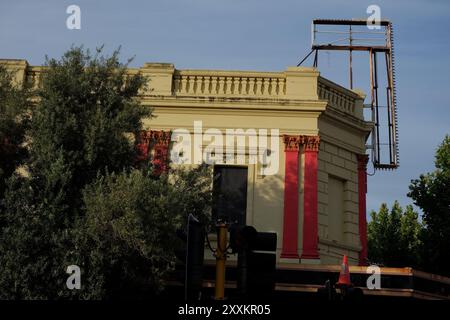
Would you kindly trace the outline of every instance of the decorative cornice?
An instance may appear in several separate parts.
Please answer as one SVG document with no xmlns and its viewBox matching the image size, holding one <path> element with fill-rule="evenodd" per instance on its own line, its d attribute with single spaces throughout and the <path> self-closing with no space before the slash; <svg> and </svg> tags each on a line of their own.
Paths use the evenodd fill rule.
<svg viewBox="0 0 450 320">
<path fill-rule="evenodd" d="M 285 151 L 300 151 L 300 148 L 303 147 L 305 151 L 313 151 L 317 152 L 319 150 L 320 138 L 319 136 L 297 135 L 283 135 L 283 141 L 285 145 Z"/>
<path fill-rule="evenodd" d="M 156 130 L 152 130 L 146 131 L 144 130 L 140 132 L 139 138 L 141 143 L 145 143 L 151 145 L 162 145 L 167 146 L 170 144 L 171 138 L 171 131 Z"/>
<path fill-rule="evenodd" d="M 303 141 L 305 151 L 310 151 L 317 152 L 319 151 L 320 137 L 318 136 L 302 136 L 304 141 L 304 143 Z"/>
<path fill-rule="evenodd" d="M 357 154 L 358 168 L 358 170 L 361 170 L 366 171 L 367 167 L 368 159 L 369 161 L 369 156 L 366 154 Z"/>
<path fill-rule="evenodd" d="M 170 142 L 171 138 L 171 131 L 159 131 L 151 130 L 150 133 L 152 141 L 151 139 L 151 141 L 157 145 L 161 145 L 168 146 Z"/>
<path fill-rule="evenodd" d="M 283 135 L 283 141 L 285 145 L 285 151 L 294 151 L 298 152 L 300 151 L 300 147 L 303 143 L 303 140 L 301 136 L 293 135 Z"/>
</svg>

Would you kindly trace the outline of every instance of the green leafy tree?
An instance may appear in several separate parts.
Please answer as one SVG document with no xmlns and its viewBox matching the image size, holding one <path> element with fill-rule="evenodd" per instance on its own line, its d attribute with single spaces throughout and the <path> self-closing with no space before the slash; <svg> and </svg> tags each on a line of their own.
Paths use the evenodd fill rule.
<svg viewBox="0 0 450 320">
<path fill-rule="evenodd" d="M 417 214 L 411 206 L 407 206 L 405 213 L 396 200 L 390 211 L 385 202 L 381 206 L 379 212 L 371 211 L 371 220 L 368 225 L 368 247 L 369 259 L 373 262 L 392 267 L 417 266 L 420 260 L 419 256 L 420 252 L 421 244 L 419 237 L 422 227 Z"/>
<path fill-rule="evenodd" d="M 14 84 L 13 79 L 13 75 L 4 67 L 0 65 L 0 199 L 3 198 L 4 191 L 6 185 L 6 181 L 24 160 L 27 154 L 26 149 L 23 145 L 25 140 L 25 134 L 29 119 L 28 115 L 30 90 L 27 84 Z"/>
<path fill-rule="evenodd" d="M 400 231 L 401 235 L 401 246 L 404 250 L 402 257 L 403 257 L 403 263 L 407 266 L 421 268 L 422 264 L 422 258 L 421 253 L 423 244 L 421 238 L 421 234 L 423 229 L 423 225 L 420 220 L 418 212 L 414 211 L 413 205 L 407 205 L 406 209 L 401 218 L 401 227 Z"/>
<path fill-rule="evenodd" d="M 94 56 L 81 48 L 72 48 L 59 60 L 49 59 L 35 97 L 36 104 L 32 109 L 29 133 L 29 157 L 26 162 L 29 174 L 25 177 L 13 174 L 8 180 L 4 200 L 0 206 L 0 252 L 0 299 L 110 298 L 143 297 L 156 294 L 163 289 L 164 279 L 173 267 L 175 239 L 175 228 L 183 224 L 188 214 L 192 213 L 207 224 L 210 213 L 211 191 L 211 172 L 204 166 L 189 170 L 177 169 L 158 177 L 151 175 L 151 168 L 131 169 L 135 156 L 135 146 L 129 135 L 141 131 L 141 118 L 151 117 L 151 109 L 140 104 L 137 95 L 144 87 L 146 80 L 140 75 L 126 75 L 126 64 L 120 64 L 117 51 L 110 57 L 101 57 L 101 48 Z M 82 290 L 71 290 L 66 289 L 66 267 L 73 264 L 80 266 L 82 273 Z"/>
<path fill-rule="evenodd" d="M 86 209 L 86 220 L 79 230 L 78 239 L 81 254 L 76 262 L 85 270 L 85 286 L 81 291 L 82 297 L 100 299 L 109 298 L 142 298 L 158 294 L 164 287 L 164 280 L 173 269 L 175 262 L 174 251 L 178 244 L 175 236 L 177 228 L 184 225 L 189 213 L 193 213 L 204 222 L 208 222 L 210 216 L 211 188 L 211 173 L 209 168 L 202 166 L 192 170 L 177 169 L 158 178 L 146 175 L 141 171 L 135 170 L 129 173 L 123 173 L 101 176 L 84 190 L 84 198 Z"/>
<path fill-rule="evenodd" d="M 136 97 L 146 80 L 139 74 L 130 76 L 126 75 L 126 64 L 120 64 L 117 51 L 111 57 L 102 57 L 100 48 L 94 56 L 81 48 L 72 48 L 59 60 L 49 59 L 36 94 L 36 104 L 32 109 L 28 166 L 29 178 L 11 176 L 0 213 L 0 220 L 4 222 L 0 235 L 0 298 L 16 298 L 37 299 L 54 298 L 65 294 L 65 269 L 77 249 L 73 242 L 74 225 L 83 218 L 83 206 L 82 189 L 99 175 L 105 172 L 119 172 L 129 167 L 134 156 L 134 145 L 126 135 L 141 130 L 141 118 L 151 116 L 151 110 L 141 105 Z"/>
<path fill-rule="evenodd" d="M 30 149 L 30 172 L 40 186 L 45 186 L 54 182 L 47 180 L 54 163 L 60 160 L 66 165 L 71 176 L 64 192 L 69 195 L 67 205 L 77 207 L 81 198 L 80 190 L 97 176 L 98 172 L 102 173 L 106 170 L 114 172 L 130 166 L 135 156 L 134 146 L 126 134 L 137 133 L 141 128 L 141 118 L 151 116 L 151 109 L 141 105 L 137 98 L 138 91 L 145 86 L 145 78 L 139 74 L 127 77 L 126 70 L 127 64 L 121 64 L 118 58 L 119 52 L 115 51 L 109 58 L 100 55 L 102 49 L 98 49 L 94 56 L 80 48 L 72 48 L 59 60 L 47 59 L 47 68 L 43 76 L 38 93 L 39 101 L 37 106 L 33 109 L 30 134 L 32 138 Z"/>
<path fill-rule="evenodd" d="M 450 275 L 450 136 L 447 135 L 437 150 L 435 158 L 435 171 L 422 175 L 417 179 L 411 181 L 408 196 L 412 198 L 415 204 L 423 210 L 423 219 L 425 226 L 421 237 L 424 245 L 423 250 L 423 267 L 428 271 L 444 275 Z"/>
</svg>

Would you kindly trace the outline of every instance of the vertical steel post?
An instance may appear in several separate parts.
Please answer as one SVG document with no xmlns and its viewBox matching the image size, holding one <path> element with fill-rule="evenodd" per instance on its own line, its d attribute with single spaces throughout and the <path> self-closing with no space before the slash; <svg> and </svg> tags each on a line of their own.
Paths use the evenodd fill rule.
<svg viewBox="0 0 450 320">
<path fill-rule="evenodd" d="M 373 59 L 374 64 L 373 68 L 374 72 L 374 81 L 375 103 L 375 108 L 376 124 L 375 122 L 376 130 L 376 139 L 377 141 L 376 146 L 376 150 L 377 158 L 375 163 L 377 164 L 381 163 L 380 146 L 380 137 L 379 133 L 380 129 L 379 130 L 380 125 L 379 116 L 379 110 L 378 89 L 378 85 L 377 64 L 377 52 L 373 50 L 374 54 Z"/>
<path fill-rule="evenodd" d="M 352 49 L 350 49 L 349 52 L 349 75 L 350 85 L 350 89 L 353 89 L 353 78 L 352 61 Z M 353 44 L 352 31 L 352 27 L 353 26 L 349 25 L 349 44 L 351 48 Z"/>
<path fill-rule="evenodd" d="M 226 255 L 227 247 L 227 225 L 224 223 L 220 223 L 216 225 L 217 229 L 217 239 L 216 262 L 216 270 L 215 293 L 215 300 L 224 300 L 225 274 Z"/>
</svg>

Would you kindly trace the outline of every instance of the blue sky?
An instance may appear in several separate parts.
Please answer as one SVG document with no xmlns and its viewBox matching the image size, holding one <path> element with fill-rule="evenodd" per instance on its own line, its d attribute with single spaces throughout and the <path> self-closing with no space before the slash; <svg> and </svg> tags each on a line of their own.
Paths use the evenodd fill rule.
<svg viewBox="0 0 450 320">
<path fill-rule="evenodd" d="M 45 55 L 58 57 L 73 44 L 92 48 L 104 44 L 109 52 L 121 45 L 123 59 L 134 56 L 133 66 L 140 66 L 145 62 L 172 62 L 178 68 L 202 68 L 280 71 L 296 64 L 309 51 L 311 20 L 315 18 L 367 18 L 366 8 L 373 3 L 381 8 L 382 17 L 392 20 L 395 28 L 396 64 L 399 115 L 400 147 L 400 167 L 397 171 L 378 172 L 368 180 L 368 210 L 378 208 L 381 202 L 393 203 L 397 198 L 403 206 L 412 202 L 406 196 L 410 180 L 434 168 L 434 152 L 446 134 L 450 132 L 450 108 L 448 99 L 450 66 L 448 59 L 450 48 L 449 22 L 450 18 L 450 0 L 410 0 L 382 1 L 348 0 L 344 1 L 330 0 L 301 1 L 285 0 L 150 0 L 146 1 L 76 0 L 66 1 L 0 0 L 0 58 L 23 58 L 33 65 L 43 64 Z M 345 86 L 348 82 L 346 68 L 338 54 L 332 53 L 319 58 L 319 68 L 324 76 Z M 66 9 L 71 3 L 81 7 L 81 30 L 67 30 L 66 25 Z M 356 85 L 367 92 L 368 65 L 364 59 L 355 63 L 357 69 L 355 73 Z"/>
</svg>

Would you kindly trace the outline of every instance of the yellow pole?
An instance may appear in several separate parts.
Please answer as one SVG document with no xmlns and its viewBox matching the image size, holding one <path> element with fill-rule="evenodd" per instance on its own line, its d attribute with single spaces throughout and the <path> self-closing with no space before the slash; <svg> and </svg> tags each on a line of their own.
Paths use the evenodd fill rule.
<svg viewBox="0 0 450 320">
<path fill-rule="evenodd" d="M 218 233 L 218 237 L 216 255 L 216 270 L 215 293 L 215 300 L 224 300 L 225 272 L 226 255 L 227 241 L 227 225 L 223 223 L 219 223 L 217 226 Z"/>
</svg>

